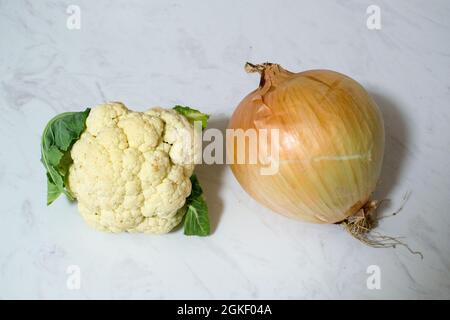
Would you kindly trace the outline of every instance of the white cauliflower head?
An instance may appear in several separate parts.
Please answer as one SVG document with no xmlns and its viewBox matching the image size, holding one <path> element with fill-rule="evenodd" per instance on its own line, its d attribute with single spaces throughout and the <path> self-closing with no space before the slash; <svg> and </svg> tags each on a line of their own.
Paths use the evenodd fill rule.
<svg viewBox="0 0 450 320">
<path fill-rule="evenodd" d="M 79 210 L 88 224 L 99 230 L 114 232 L 143 232 L 156 234 L 167 233 L 181 222 L 184 212 L 182 208 L 191 191 L 190 177 L 193 172 L 194 166 L 192 162 L 194 151 L 193 143 L 194 129 L 187 119 L 173 110 L 154 108 L 144 112 L 134 112 L 129 110 L 121 103 L 116 102 L 100 105 L 92 109 L 86 121 L 86 130 L 72 147 L 71 154 L 73 161 L 69 171 L 68 186 L 77 199 Z"/>
</svg>

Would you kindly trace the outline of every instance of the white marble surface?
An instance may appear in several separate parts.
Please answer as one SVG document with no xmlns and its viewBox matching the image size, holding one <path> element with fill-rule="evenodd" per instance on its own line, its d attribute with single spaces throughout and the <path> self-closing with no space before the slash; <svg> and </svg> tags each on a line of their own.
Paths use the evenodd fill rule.
<svg viewBox="0 0 450 320">
<path fill-rule="evenodd" d="M 0 7 L 0 298 L 346 298 L 450 298 L 450 105 L 450 1 L 281 1 L 275 6 L 272 1 L 24 1 L 2 0 Z M 202 166 L 197 169 L 210 206 L 214 232 L 209 238 L 187 238 L 179 231 L 163 236 L 127 234 L 113 235 L 96 232 L 85 226 L 75 207 L 62 198 L 48 208 L 45 204 L 45 174 L 39 160 L 40 133 L 50 117 L 65 110 L 77 110 L 108 100 L 119 100 L 138 110 L 154 105 L 171 106 L 178 103 L 195 106 L 213 115 L 210 126 L 222 128 L 239 100 L 257 85 L 258 77 L 244 73 L 243 65 L 246 60 L 254 62 L 273 61 L 293 71 L 315 68 L 330 68 L 350 75 L 365 85 L 382 108 L 387 130 L 387 149 L 378 197 L 388 197 L 394 200 L 381 211 L 388 214 L 399 205 L 403 194 L 410 189 L 413 194 L 400 215 L 382 221 L 380 230 L 387 234 L 405 236 L 410 246 L 423 252 L 424 260 L 410 254 L 404 249 L 373 249 L 360 244 L 336 226 L 312 225 L 285 219 L 259 206 L 244 193 L 226 166 Z M 81 7 L 81 30 L 66 29 L 67 8 L 71 3 Z M 366 8 L 375 3 L 381 8 L 381 30 L 368 30 Z M 69 290 L 66 285 L 68 265 L 78 265 L 82 271 L 80 290 Z M 368 265 L 379 265 L 381 273 L 381 290 L 369 290 L 366 285 Z"/>
</svg>

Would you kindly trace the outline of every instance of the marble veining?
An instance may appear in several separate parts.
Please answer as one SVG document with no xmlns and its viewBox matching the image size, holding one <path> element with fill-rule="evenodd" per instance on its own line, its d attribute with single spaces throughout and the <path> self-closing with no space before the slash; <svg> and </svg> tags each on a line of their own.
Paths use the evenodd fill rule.
<svg viewBox="0 0 450 320">
<path fill-rule="evenodd" d="M 444 0 L 420 1 L 326 1 L 282 1 L 275 6 L 266 1 L 235 1 L 177 0 L 167 1 L 3 0 L 0 4 L 0 298 L 67 299 L 274 298 L 342 298 L 346 299 L 421 298 L 450 298 L 450 196 L 450 77 L 450 3 Z M 406 242 L 425 256 L 423 260 L 403 249 L 373 249 L 360 244 L 335 225 L 311 225 L 287 219 L 264 209 L 245 194 L 227 167 L 220 165 L 201 165 L 196 169 L 210 206 L 213 234 L 207 238 L 186 238 L 180 229 L 165 236 L 99 233 L 86 226 L 74 205 L 62 198 L 49 207 L 45 205 L 45 174 L 40 162 L 40 135 L 47 121 L 56 113 L 80 109 L 106 101 L 122 101 L 138 111 L 153 106 L 192 105 L 212 115 L 209 127 L 224 129 L 234 108 L 243 97 L 257 86 L 258 78 L 243 71 L 245 61 L 257 62 L 277 62 L 292 71 L 320 68 L 334 69 L 349 75 L 362 83 L 380 106 L 386 126 L 386 152 L 381 179 L 375 197 L 392 199 L 380 211 L 387 215 L 400 205 L 404 192 L 411 191 L 411 197 L 399 215 L 381 220 L 379 230 L 386 234 L 405 237 Z M 380 8 L 381 30 L 369 30 L 366 8 L 373 4 Z M 69 5 L 79 6 L 81 29 L 68 29 Z M 368 266 L 377 266 L 380 271 L 380 289 L 368 289 Z"/>
</svg>

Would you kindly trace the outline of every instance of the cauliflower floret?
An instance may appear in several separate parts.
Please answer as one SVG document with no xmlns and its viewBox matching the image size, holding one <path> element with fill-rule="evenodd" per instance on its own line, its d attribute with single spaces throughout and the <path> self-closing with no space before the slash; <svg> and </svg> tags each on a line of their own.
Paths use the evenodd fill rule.
<svg viewBox="0 0 450 320">
<path fill-rule="evenodd" d="M 130 111 L 121 103 L 116 102 L 100 105 L 92 109 L 86 121 L 86 130 L 72 147 L 71 154 L 73 161 L 69 171 L 68 186 L 77 199 L 80 213 L 89 225 L 99 230 L 113 232 L 141 232 L 159 234 L 168 232 L 181 222 L 184 212 L 182 208 L 191 191 L 190 177 L 194 169 L 194 147 L 193 143 L 194 129 L 187 119 L 173 110 L 154 108 L 143 113 Z"/>
</svg>

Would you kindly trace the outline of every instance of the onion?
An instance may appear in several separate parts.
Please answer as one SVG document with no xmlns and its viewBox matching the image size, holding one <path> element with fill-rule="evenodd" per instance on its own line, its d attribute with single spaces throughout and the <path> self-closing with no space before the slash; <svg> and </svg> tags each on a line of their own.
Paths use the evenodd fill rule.
<svg viewBox="0 0 450 320">
<path fill-rule="evenodd" d="M 231 165 L 231 169 L 238 181 L 248 194 L 265 206 L 282 215 L 314 223 L 338 223 L 358 213 L 363 214 L 374 207 L 371 197 L 379 178 L 384 150 L 384 127 L 380 112 L 374 101 L 360 84 L 349 77 L 334 71 L 324 70 L 313 70 L 296 73 L 287 71 L 277 64 L 266 63 L 261 65 L 246 64 L 247 71 L 261 73 L 261 79 L 259 87 L 244 98 L 234 112 L 229 123 L 229 129 L 253 129 L 258 132 L 264 129 L 279 129 L 279 167 L 277 173 L 270 175 L 263 175 L 260 170 L 264 163 L 237 163 L 235 154 Z M 252 152 L 247 142 L 244 149 L 247 155 Z M 230 144 L 236 154 L 236 144 Z"/>
</svg>

